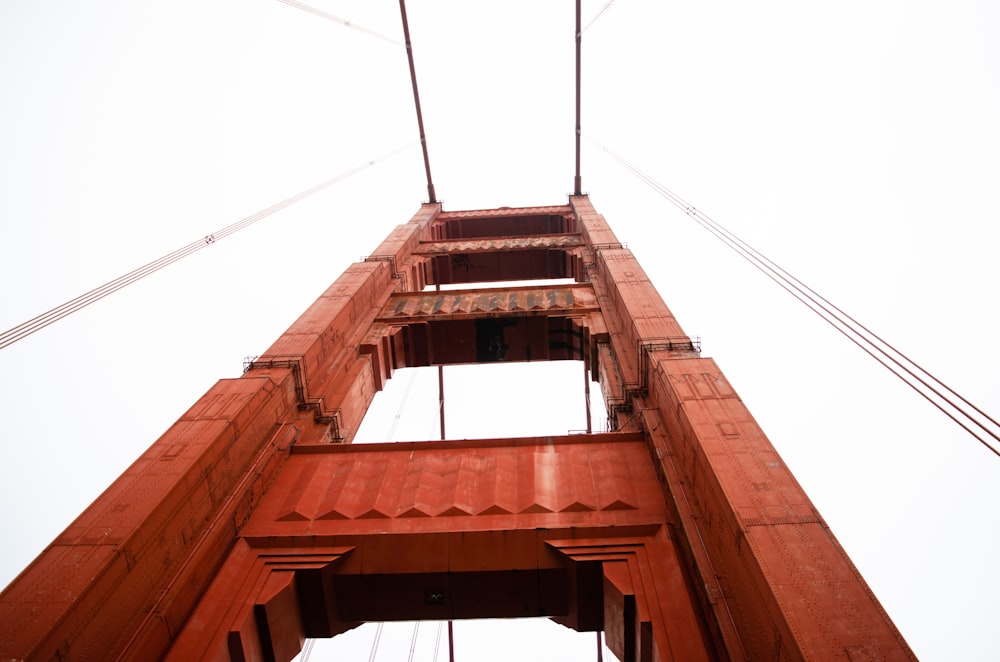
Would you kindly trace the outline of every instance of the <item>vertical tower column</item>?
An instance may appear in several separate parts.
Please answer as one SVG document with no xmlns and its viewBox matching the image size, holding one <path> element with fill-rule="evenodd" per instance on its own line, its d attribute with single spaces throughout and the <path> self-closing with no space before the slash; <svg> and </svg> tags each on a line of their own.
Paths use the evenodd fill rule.
<svg viewBox="0 0 1000 662">
<path fill-rule="evenodd" d="M 623 401 L 615 413 L 620 425 L 645 429 L 670 507 L 674 512 L 693 582 L 712 629 L 731 659 L 912 659 L 912 653 L 844 551 L 714 361 L 699 356 L 697 343 L 687 337 L 633 256 L 620 243 L 586 197 L 571 197 L 587 244 L 595 250 L 594 268 L 589 272 L 609 331 L 610 344 L 623 380 Z"/>
</svg>

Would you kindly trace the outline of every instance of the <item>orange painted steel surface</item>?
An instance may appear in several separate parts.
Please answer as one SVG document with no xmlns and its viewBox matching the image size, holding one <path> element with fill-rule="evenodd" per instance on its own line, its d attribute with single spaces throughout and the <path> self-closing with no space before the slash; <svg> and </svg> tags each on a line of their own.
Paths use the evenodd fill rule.
<svg viewBox="0 0 1000 662">
<path fill-rule="evenodd" d="M 582 240 L 578 234 L 552 234 L 526 237 L 505 237 L 428 242 L 423 243 L 418 254 L 431 258 L 423 269 L 427 284 L 443 284 L 571 278 L 580 278 L 581 254 Z"/>
<path fill-rule="evenodd" d="M 242 533 L 245 537 L 333 535 L 445 531 L 485 529 L 548 528 L 552 526 L 600 526 L 663 523 L 666 513 L 657 479 L 648 462 L 648 454 L 642 434 L 620 432 L 594 435 L 466 442 L 456 441 L 323 446 L 294 454 Z"/>
<path fill-rule="evenodd" d="M 526 236 L 522 237 L 507 237 L 429 242 L 423 244 L 417 253 L 418 255 L 479 253 L 536 250 L 540 249 L 549 250 L 574 248 L 583 245 L 582 238 L 576 234 L 559 234 L 555 235 Z"/>
<path fill-rule="evenodd" d="M 590 285 L 575 284 L 570 286 L 526 287 L 516 287 L 493 291 L 476 289 L 441 292 L 404 293 L 394 294 L 376 317 L 377 321 L 392 323 L 405 320 L 438 318 L 443 319 L 477 319 L 485 315 L 500 316 L 561 316 L 599 310 L 596 297 Z"/>
<path fill-rule="evenodd" d="M 290 660 L 305 637 L 330 637 L 368 620 L 546 616 L 579 630 L 605 630 L 607 643 L 621 660 L 912 659 L 912 653 L 713 360 L 701 357 L 633 257 L 582 195 L 561 206 L 452 212 L 427 203 L 362 262 L 351 266 L 239 379 L 219 381 L 0 595 L 0 659 Z M 355 432 L 375 392 L 404 365 L 581 359 L 605 395 L 610 433 L 563 437 L 353 445 Z M 513 274 L 526 278 L 572 277 L 576 284 L 424 293 L 428 284 L 495 280 Z"/>
</svg>

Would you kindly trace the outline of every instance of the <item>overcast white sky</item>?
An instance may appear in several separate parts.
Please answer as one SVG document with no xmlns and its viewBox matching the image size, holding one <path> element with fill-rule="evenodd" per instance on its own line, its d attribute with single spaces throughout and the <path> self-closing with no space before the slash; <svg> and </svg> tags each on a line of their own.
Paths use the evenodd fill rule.
<svg viewBox="0 0 1000 662">
<path fill-rule="evenodd" d="M 1000 238 L 1000 7 L 993 2 L 678 2 L 619 0 L 584 35 L 584 129 L 877 330 L 995 416 L 1000 396 L 997 245 Z M 286 197 L 416 139 L 404 49 L 272 0 L 146 2 L 5 0 L 0 6 L 0 328 L 4 329 Z M 591 145 L 585 143 L 583 180 L 593 202 L 638 257 L 687 331 L 718 361 L 921 660 L 984 660 L 997 658 L 1000 461 Z M 1 351 L 0 584 L 5 584 L 218 378 L 240 375 L 243 356 L 261 353 L 350 262 L 370 253 L 392 227 L 409 219 L 427 193 L 416 147 Z M 573 183 L 573 10 L 571 2 L 412 2 L 408 6 L 435 185 L 447 209 L 563 203 Z M 314 0 L 313 5 L 398 39 L 398 2 Z M 503 406 L 527 425 L 546 410 L 530 398 L 505 406 L 489 395 L 486 407 Z M 583 388 L 575 370 L 558 388 Z M 587 0 L 585 22 L 606 3 Z"/>
</svg>

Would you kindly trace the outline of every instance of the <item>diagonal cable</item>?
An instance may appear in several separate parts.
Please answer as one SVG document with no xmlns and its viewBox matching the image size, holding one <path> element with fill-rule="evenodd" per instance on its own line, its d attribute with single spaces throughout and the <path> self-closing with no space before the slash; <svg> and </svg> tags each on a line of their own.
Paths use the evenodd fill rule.
<svg viewBox="0 0 1000 662">
<path fill-rule="evenodd" d="M 377 654 L 378 649 L 384 626 L 384 622 L 379 622 L 377 626 L 368 662 L 374 662 Z"/>
<path fill-rule="evenodd" d="M 312 638 L 308 638 L 303 645 L 301 653 L 299 657 L 299 662 L 308 662 L 314 649 L 316 640 Z"/>
<path fill-rule="evenodd" d="M 609 0 L 587 24 L 583 28 L 581 32 L 585 32 L 590 27 L 617 1 L 615 0 Z"/>
<path fill-rule="evenodd" d="M 414 658 L 418 634 L 419 633 L 420 621 L 414 621 L 414 628 L 411 640 L 408 659 L 407 658 L 407 662 L 413 662 Z"/>
<path fill-rule="evenodd" d="M 970 434 L 996 455 L 1000 456 L 1000 451 L 969 426 L 977 427 L 995 441 L 1000 442 L 1000 424 L 996 420 L 893 346 L 741 239 L 633 165 L 599 144 L 601 149 L 655 191 L 676 206 L 784 289 L 900 379 Z M 916 384 L 923 387 L 950 407 L 951 412 Z M 958 404 L 942 391 L 947 392 L 963 404 Z"/>
<path fill-rule="evenodd" d="M 276 0 L 279 2 L 325 19 L 359 31 L 374 37 L 399 46 L 404 46 L 402 42 L 359 25 L 351 21 L 334 15 L 296 0 Z"/>
<path fill-rule="evenodd" d="M 439 620 L 435 642 L 433 655 L 432 662 L 437 662 L 439 653 L 441 637 L 442 634 L 443 622 Z"/>
<path fill-rule="evenodd" d="M 212 233 L 190 243 L 164 256 L 131 271 L 28 320 L 0 334 L 0 350 L 122 289 L 127 286 L 263 219 L 356 174 L 366 168 L 409 147 L 411 143 L 353 168 Z"/>
</svg>

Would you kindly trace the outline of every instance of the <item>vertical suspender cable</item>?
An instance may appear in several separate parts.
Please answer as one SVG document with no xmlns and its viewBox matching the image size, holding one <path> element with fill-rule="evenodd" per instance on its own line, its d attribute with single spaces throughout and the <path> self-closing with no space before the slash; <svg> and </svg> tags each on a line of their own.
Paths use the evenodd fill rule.
<svg viewBox="0 0 1000 662">
<path fill-rule="evenodd" d="M 443 365 L 438 365 L 438 375 L 439 399 L 438 403 L 440 427 L 440 438 L 443 442 L 446 438 L 445 425 L 445 395 L 443 381 Z M 440 292 L 440 284 L 439 281 L 436 285 L 436 291 Z"/>
<path fill-rule="evenodd" d="M 409 65 L 421 146 L 422 147 L 427 183 L 429 202 L 437 202 L 434 187 L 432 180 L 425 134 L 419 97 L 412 47 L 405 6 L 405 0 L 399 0 L 405 44 Z"/>
<path fill-rule="evenodd" d="M 582 195 L 581 162 L 581 43 L 582 39 L 581 16 L 581 0 L 576 0 L 576 30 L 575 34 L 576 52 L 576 112 L 575 135 L 575 166 L 574 195 Z"/>
<path fill-rule="evenodd" d="M 445 401 L 443 381 L 443 366 L 438 365 L 439 404 L 440 438 L 443 442 L 446 438 L 445 429 L 445 411 L 444 407 Z"/>
<path fill-rule="evenodd" d="M 440 438 L 443 442 L 446 438 L 445 429 L 445 419 L 443 373 L 443 366 L 439 364 L 438 369 L 439 401 L 440 433 Z M 449 662 L 454 662 L 453 622 L 454 621 L 448 620 L 448 634 Z M 436 287 L 440 290 L 440 284 Z"/>
<path fill-rule="evenodd" d="M 586 425 L 586 430 L 587 434 L 592 434 L 592 418 L 590 392 L 590 374 L 591 370 L 599 370 L 595 364 L 589 367 L 585 351 L 585 341 L 583 329 L 581 328 L 579 334 L 580 349 L 583 366 L 584 386 Z"/>
<path fill-rule="evenodd" d="M 443 365 L 438 365 L 439 404 L 440 438 L 443 442 L 446 438 L 445 425 L 445 400 L 443 378 Z M 448 638 L 449 662 L 454 662 L 453 620 L 448 620 Z M 440 292 L 440 283 L 436 282 L 436 291 Z M 435 661 L 437 657 L 437 650 L 435 650 Z"/>
</svg>

